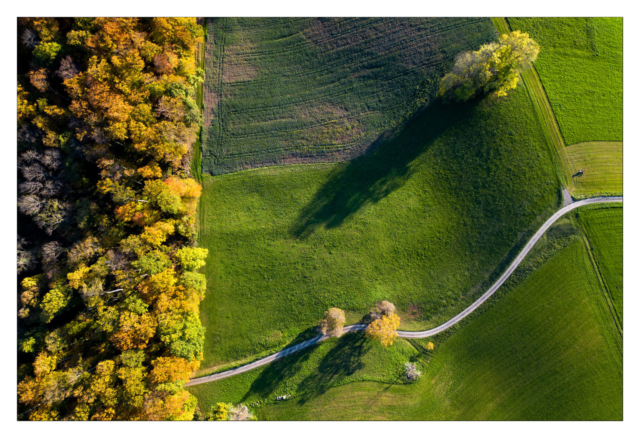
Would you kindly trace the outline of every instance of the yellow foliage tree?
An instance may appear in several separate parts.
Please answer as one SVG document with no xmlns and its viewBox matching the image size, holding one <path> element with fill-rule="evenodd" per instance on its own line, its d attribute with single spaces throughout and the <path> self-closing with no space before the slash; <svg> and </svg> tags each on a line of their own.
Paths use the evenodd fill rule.
<svg viewBox="0 0 640 438">
<path fill-rule="evenodd" d="M 372 321 L 367 328 L 365 332 L 367 336 L 381 342 L 384 347 L 393 345 L 393 341 L 397 338 L 397 333 L 396 331 L 400 324 L 400 317 L 394 314 L 388 316 L 384 315 L 379 319 Z"/>
<path fill-rule="evenodd" d="M 150 377 L 152 384 L 159 384 L 167 382 L 182 381 L 187 382 L 192 372 L 198 369 L 200 362 L 196 360 L 192 361 L 187 361 L 186 359 L 178 357 L 160 357 L 152 361 L 153 370 L 151 372 Z"/>
<path fill-rule="evenodd" d="M 119 330 L 110 339 L 116 347 L 123 351 L 131 349 L 138 349 L 145 348 L 150 338 L 154 336 L 157 324 L 154 318 L 148 314 L 144 314 L 140 316 L 132 312 L 126 311 L 121 313 L 119 321 Z"/>
<path fill-rule="evenodd" d="M 518 69 L 523 63 L 535 61 L 540 49 L 538 44 L 525 33 L 514 31 L 507 34 L 503 34 L 498 42 L 483 45 L 479 50 L 472 52 L 464 52 L 458 55 L 452 71 L 443 77 L 440 83 L 438 95 L 442 96 L 445 100 L 462 102 L 470 99 L 479 94 L 488 94 L 492 93 L 497 97 L 506 96 L 509 90 L 515 89 L 518 82 Z"/>
</svg>

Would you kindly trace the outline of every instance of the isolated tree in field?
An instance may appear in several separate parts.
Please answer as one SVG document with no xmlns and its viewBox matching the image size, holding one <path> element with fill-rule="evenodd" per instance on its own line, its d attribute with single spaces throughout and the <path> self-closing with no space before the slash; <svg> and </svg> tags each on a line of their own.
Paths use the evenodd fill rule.
<svg viewBox="0 0 640 438">
<path fill-rule="evenodd" d="M 426 349 L 430 351 L 434 350 L 434 346 L 433 342 L 429 342 L 427 345 Z"/>
<path fill-rule="evenodd" d="M 397 337 L 397 333 L 396 331 L 400 324 L 400 317 L 394 314 L 388 316 L 384 315 L 379 319 L 372 321 L 367 328 L 365 332 L 367 336 L 381 342 L 382 346 L 390 346 Z"/>
<path fill-rule="evenodd" d="M 483 45 L 479 50 L 472 52 L 464 52 L 458 55 L 452 71 L 441 79 L 438 95 L 449 101 L 465 102 L 479 94 L 492 94 L 497 97 L 506 96 L 508 91 L 516 88 L 518 81 L 518 69 L 523 63 L 535 61 L 539 52 L 539 45 L 525 33 L 514 31 L 508 34 L 503 34 L 498 42 Z"/>
<path fill-rule="evenodd" d="M 339 337 L 343 334 L 344 324 L 346 320 L 344 311 L 338 308 L 331 308 L 325 312 L 325 318 L 321 322 L 320 327 L 323 335 L 327 335 L 331 337 Z"/>
<path fill-rule="evenodd" d="M 395 313 L 396 310 L 395 305 L 390 302 L 386 300 L 384 300 L 377 304 L 378 311 L 383 315 L 387 315 L 388 316 Z"/>
</svg>

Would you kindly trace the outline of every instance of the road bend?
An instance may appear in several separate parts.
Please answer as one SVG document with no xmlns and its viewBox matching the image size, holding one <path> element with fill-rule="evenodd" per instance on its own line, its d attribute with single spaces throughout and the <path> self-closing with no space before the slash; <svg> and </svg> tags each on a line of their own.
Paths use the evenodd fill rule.
<svg viewBox="0 0 640 438">
<path fill-rule="evenodd" d="M 568 212 L 585 205 L 602 203 L 623 202 L 623 197 L 596 197 L 570 203 L 559 210 L 546 221 L 528 242 L 501 277 L 480 297 L 464 310 L 446 322 L 434 328 L 428 330 L 415 332 L 407 331 L 398 331 L 398 336 L 404 338 L 424 338 L 433 336 L 450 328 L 474 311 L 492 296 L 504 283 L 518 267 L 537 242 L 541 238 L 551 225 Z M 197 378 L 191 380 L 184 386 L 192 386 L 222 379 L 246 372 L 272 362 L 281 358 L 328 339 L 327 335 L 321 335 L 313 338 L 251 363 L 223 372 Z M 344 333 L 366 330 L 366 324 L 355 324 L 344 328 Z"/>
</svg>

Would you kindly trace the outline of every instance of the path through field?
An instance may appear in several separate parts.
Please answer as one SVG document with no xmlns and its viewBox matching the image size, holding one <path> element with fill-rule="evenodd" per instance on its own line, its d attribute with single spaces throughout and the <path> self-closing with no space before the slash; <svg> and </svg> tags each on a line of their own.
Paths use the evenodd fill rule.
<svg viewBox="0 0 640 438">
<path fill-rule="evenodd" d="M 453 326 L 471 313 L 485 302 L 488 298 L 492 296 L 517 268 L 538 241 L 552 224 L 565 214 L 581 206 L 600 203 L 623 202 L 623 197 L 599 197 L 587 199 L 569 204 L 560 209 L 546 221 L 529 241 L 502 276 L 477 300 L 466 309 L 442 325 L 429 330 L 416 332 L 398 331 L 398 336 L 405 338 L 426 338 L 437 334 Z M 225 378 L 246 372 L 328 339 L 327 335 L 322 335 L 311 339 L 256 361 L 231 370 L 194 379 L 188 382 L 185 386 L 192 386 Z M 366 324 L 355 324 L 344 328 L 345 333 L 365 330 Z"/>
</svg>

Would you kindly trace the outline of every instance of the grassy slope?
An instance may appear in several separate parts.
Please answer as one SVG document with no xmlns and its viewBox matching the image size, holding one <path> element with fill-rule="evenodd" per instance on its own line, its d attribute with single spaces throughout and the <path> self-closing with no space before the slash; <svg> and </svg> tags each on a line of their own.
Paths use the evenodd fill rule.
<svg viewBox="0 0 640 438">
<path fill-rule="evenodd" d="M 424 81 L 428 90 L 433 94 L 439 79 L 451 65 L 456 54 L 463 50 L 475 49 L 496 37 L 490 19 L 482 18 L 351 18 L 341 19 L 289 18 L 219 18 L 210 22 L 207 55 L 207 81 L 205 102 L 208 106 L 203 162 L 205 173 L 218 174 L 270 164 L 341 160 L 359 155 L 383 133 L 397 125 L 411 112 L 417 86 Z"/>
<path fill-rule="evenodd" d="M 623 295 L 623 279 L 622 275 L 623 263 L 622 232 L 623 228 L 622 215 L 622 208 L 610 208 L 608 209 L 593 209 L 581 214 L 580 218 L 593 251 L 598 268 L 601 274 L 608 293 L 610 294 L 616 314 L 622 325 Z"/>
<path fill-rule="evenodd" d="M 283 403 L 264 406 L 260 413 L 261 418 L 274 420 L 327 419 L 376 419 L 537 420 L 622 419 L 622 373 L 621 340 L 613 325 L 595 275 L 582 242 L 574 237 L 571 243 L 550 259 L 499 300 L 439 345 L 425 375 L 417 384 L 400 386 L 366 382 L 331 389 L 325 393 L 309 400 L 295 399 Z"/>
<path fill-rule="evenodd" d="M 567 145 L 590 141 L 622 141 L 622 18 L 509 18 L 510 27 L 529 33 L 541 46 L 541 52 L 535 64 L 544 85 Z"/>
<path fill-rule="evenodd" d="M 188 388 L 197 397 L 202 410 L 206 412 L 214 404 L 222 401 L 252 405 L 272 402 L 277 396 L 290 394 L 300 402 L 305 402 L 320 396 L 333 387 L 355 382 L 366 381 L 389 384 L 402 383 L 401 378 L 405 363 L 416 358 L 418 353 L 406 340 L 397 340 L 391 349 L 385 349 L 380 345 L 365 338 L 364 333 L 344 334 L 340 339 L 331 339 L 265 366 L 230 378 Z"/>
<path fill-rule="evenodd" d="M 349 311 L 349 322 L 355 322 L 379 300 L 391 299 L 402 312 L 418 309 L 414 319 L 403 317 L 403 328 L 413 329 L 431 327 L 448 319 L 474 300 L 483 289 L 479 286 L 500 274 L 510 250 L 524 241 L 558 205 L 558 187 L 545 143 L 525 91 L 520 87 L 508 100 L 487 106 L 485 102 L 460 106 L 431 106 L 397 137 L 387 140 L 374 152 L 349 163 L 266 168 L 215 177 L 204 177 L 205 188 L 200 209 L 200 245 L 211 250 L 206 269 L 209 290 L 200 310 L 206 330 L 203 369 L 279 349 L 320 320 L 327 307 L 338 306 Z"/>
</svg>

